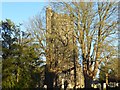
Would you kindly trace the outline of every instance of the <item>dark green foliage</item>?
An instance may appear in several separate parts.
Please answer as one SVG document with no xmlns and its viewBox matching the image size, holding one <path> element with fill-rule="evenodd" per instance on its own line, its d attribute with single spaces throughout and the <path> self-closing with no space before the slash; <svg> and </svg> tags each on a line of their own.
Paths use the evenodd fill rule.
<svg viewBox="0 0 120 90">
<path fill-rule="evenodd" d="M 10 19 L 6 19 L 6 21 L 1 21 L 0 27 L 1 25 L 2 29 L 1 28 L 2 35 L 2 40 L 3 38 L 2 46 L 6 48 L 10 48 L 11 45 L 16 41 L 17 41 L 20 35 L 20 26 L 15 25 Z"/>
<path fill-rule="evenodd" d="M 39 54 L 36 50 L 36 48 L 34 44 L 29 45 L 31 41 L 28 40 L 26 44 L 26 42 L 24 42 L 25 37 L 21 38 L 23 39 L 23 42 L 20 42 L 21 35 L 20 34 L 20 26 L 15 25 L 11 20 L 7 19 L 5 20 L 7 21 L 1 21 L 0 28 L 1 26 L 2 38 L 3 42 L 2 44 L 2 48 L 3 56 L 2 54 L 3 59 L 2 64 L 2 88 L 31 88 L 42 87 L 43 83 L 42 84 L 44 77 L 43 78 L 44 71 L 44 67 L 40 67 L 40 66 L 43 62 L 40 59 Z"/>
</svg>

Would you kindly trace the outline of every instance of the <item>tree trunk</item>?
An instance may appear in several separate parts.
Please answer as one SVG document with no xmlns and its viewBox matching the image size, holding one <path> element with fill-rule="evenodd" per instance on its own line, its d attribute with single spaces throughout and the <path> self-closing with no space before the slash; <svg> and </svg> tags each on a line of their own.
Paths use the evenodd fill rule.
<svg viewBox="0 0 120 90">
<path fill-rule="evenodd" d="M 93 81 L 92 77 L 88 76 L 89 75 L 84 75 L 84 82 L 85 88 L 91 88 L 92 81 Z"/>
<path fill-rule="evenodd" d="M 58 82 L 57 79 L 58 81 L 58 76 L 56 74 L 55 77 L 55 88 L 59 87 L 58 86 Z"/>
<path fill-rule="evenodd" d="M 103 82 L 101 82 L 101 90 L 103 90 Z"/>
<path fill-rule="evenodd" d="M 53 88 L 53 85 L 55 77 L 55 73 L 53 72 L 48 71 L 48 67 L 46 65 L 45 70 L 45 84 L 46 84 L 48 89 Z"/>
<path fill-rule="evenodd" d="M 54 86 L 53 85 L 55 77 L 55 74 L 52 72 L 48 72 L 46 75 L 46 80 L 47 88 L 53 88 Z"/>
</svg>

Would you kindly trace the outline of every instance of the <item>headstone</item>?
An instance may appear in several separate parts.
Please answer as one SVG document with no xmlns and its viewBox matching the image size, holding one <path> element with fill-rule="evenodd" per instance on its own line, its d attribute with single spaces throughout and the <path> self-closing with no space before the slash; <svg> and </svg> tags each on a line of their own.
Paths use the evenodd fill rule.
<svg viewBox="0 0 120 90">
<path fill-rule="evenodd" d="M 106 83 L 103 83 L 103 89 L 106 89 Z"/>
</svg>

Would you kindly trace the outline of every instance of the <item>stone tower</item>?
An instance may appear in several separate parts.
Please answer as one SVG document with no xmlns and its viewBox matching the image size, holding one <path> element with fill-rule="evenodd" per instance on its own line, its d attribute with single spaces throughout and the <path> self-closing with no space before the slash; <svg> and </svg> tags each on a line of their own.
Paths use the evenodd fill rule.
<svg viewBox="0 0 120 90">
<path fill-rule="evenodd" d="M 81 69 L 81 67 L 78 62 L 77 50 L 76 52 L 75 50 L 76 54 L 73 52 L 75 48 L 77 48 L 74 36 L 74 27 L 73 20 L 72 16 L 70 16 L 66 14 L 59 14 L 53 11 L 52 9 L 48 8 L 47 7 L 46 14 L 46 33 L 47 39 L 46 37 L 47 43 L 47 55 L 46 59 L 47 67 L 49 72 L 52 72 L 56 75 L 53 75 L 53 77 L 55 76 L 53 84 L 56 85 L 57 82 L 57 86 L 63 86 L 63 83 L 66 79 L 69 83 L 68 86 L 69 88 L 73 88 L 75 84 L 74 81 L 75 83 L 74 79 L 76 78 L 76 87 L 82 87 L 84 85 L 83 82 L 83 77 Z M 76 57 L 75 60 L 76 60 L 74 64 L 74 56 Z M 74 77 L 74 75 L 76 72 L 76 77 Z M 74 67 L 75 66 L 77 67 Z"/>
</svg>

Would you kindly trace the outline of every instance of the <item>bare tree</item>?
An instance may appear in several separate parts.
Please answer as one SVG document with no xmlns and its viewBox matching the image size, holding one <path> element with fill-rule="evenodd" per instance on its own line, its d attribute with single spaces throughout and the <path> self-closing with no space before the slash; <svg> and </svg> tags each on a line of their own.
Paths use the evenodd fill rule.
<svg viewBox="0 0 120 90">
<path fill-rule="evenodd" d="M 116 40 L 117 34 L 117 24 L 118 26 L 117 17 L 117 3 L 105 2 L 91 3 L 93 2 L 70 2 L 68 3 L 62 2 L 60 3 L 52 3 L 52 7 L 57 11 L 60 12 L 61 10 L 64 14 L 65 13 L 72 15 L 74 18 L 74 26 L 75 24 L 74 30 L 76 33 L 75 37 L 77 38 L 79 46 L 80 56 L 81 57 L 80 59 L 82 62 L 83 72 L 85 80 L 85 87 L 90 89 L 92 81 L 95 77 L 98 71 L 98 69 L 105 58 L 111 58 L 113 54 L 114 48 L 113 46 L 115 45 L 117 38 Z M 62 7 L 62 8 L 60 7 L 61 5 Z M 108 51 L 105 50 L 107 49 Z M 57 8 L 58 7 L 60 8 Z"/>
</svg>

